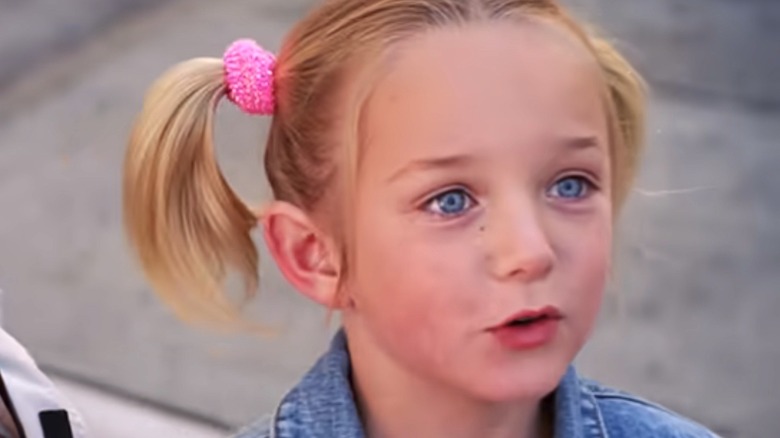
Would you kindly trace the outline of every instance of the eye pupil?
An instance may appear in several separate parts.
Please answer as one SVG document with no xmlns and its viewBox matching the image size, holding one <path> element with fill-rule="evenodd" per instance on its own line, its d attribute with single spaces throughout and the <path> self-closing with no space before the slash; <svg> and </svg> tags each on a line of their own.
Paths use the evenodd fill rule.
<svg viewBox="0 0 780 438">
<path fill-rule="evenodd" d="M 564 198 L 577 198 L 582 196 L 587 188 L 581 179 L 573 177 L 569 177 L 562 180 L 557 183 L 557 195 Z"/>
<path fill-rule="evenodd" d="M 438 207 L 443 214 L 456 214 L 462 211 L 466 205 L 467 199 L 463 193 L 456 191 L 453 191 L 442 194 L 437 200 Z"/>
</svg>

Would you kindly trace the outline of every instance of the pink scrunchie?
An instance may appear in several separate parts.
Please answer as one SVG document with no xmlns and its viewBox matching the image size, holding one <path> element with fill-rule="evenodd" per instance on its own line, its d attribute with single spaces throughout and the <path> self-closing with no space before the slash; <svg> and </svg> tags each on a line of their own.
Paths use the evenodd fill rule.
<svg viewBox="0 0 780 438">
<path fill-rule="evenodd" d="M 243 111 L 250 114 L 273 115 L 275 110 L 274 75 L 274 69 L 276 65 L 276 58 L 272 53 L 265 50 L 254 41 L 247 39 L 241 39 L 232 43 L 225 52 L 223 58 L 228 98 L 233 102 Z"/>
</svg>

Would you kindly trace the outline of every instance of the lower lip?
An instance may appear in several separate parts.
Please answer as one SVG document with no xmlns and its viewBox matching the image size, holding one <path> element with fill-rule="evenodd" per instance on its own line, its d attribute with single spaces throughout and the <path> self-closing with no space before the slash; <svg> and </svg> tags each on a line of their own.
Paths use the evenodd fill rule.
<svg viewBox="0 0 780 438">
<path fill-rule="evenodd" d="M 528 325 L 508 325 L 497 328 L 492 331 L 499 343 L 507 348 L 515 350 L 524 350 L 536 348 L 549 343 L 554 338 L 557 331 L 559 320 L 552 318 L 546 318 Z"/>
</svg>

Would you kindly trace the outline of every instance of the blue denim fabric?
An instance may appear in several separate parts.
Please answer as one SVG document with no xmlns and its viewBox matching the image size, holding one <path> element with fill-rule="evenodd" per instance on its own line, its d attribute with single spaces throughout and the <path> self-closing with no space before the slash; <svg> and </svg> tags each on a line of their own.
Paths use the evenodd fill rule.
<svg viewBox="0 0 780 438">
<path fill-rule="evenodd" d="M 672 412 L 663 407 L 626 393 L 605 387 L 595 382 L 579 378 L 574 368 L 570 367 L 555 392 L 555 438 L 715 438 L 715 434 L 696 423 Z M 334 339 L 328 352 L 324 354 L 297 386 L 285 396 L 274 414 L 257 422 L 238 434 L 234 438 L 365 438 L 349 381 L 349 358 L 344 334 L 340 331 Z"/>
</svg>

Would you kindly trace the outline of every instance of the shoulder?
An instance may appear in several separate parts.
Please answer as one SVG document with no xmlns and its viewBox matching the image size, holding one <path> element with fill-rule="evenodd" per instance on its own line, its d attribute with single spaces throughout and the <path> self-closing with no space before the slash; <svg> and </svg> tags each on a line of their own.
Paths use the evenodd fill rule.
<svg viewBox="0 0 780 438">
<path fill-rule="evenodd" d="M 645 437 L 666 438 L 719 438 L 716 434 L 696 422 L 681 415 L 657 403 L 652 402 L 632 394 L 605 386 L 592 380 L 582 379 L 582 384 L 585 390 L 593 396 L 601 414 L 605 427 L 611 437 L 624 437 L 641 438 Z"/>
</svg>

